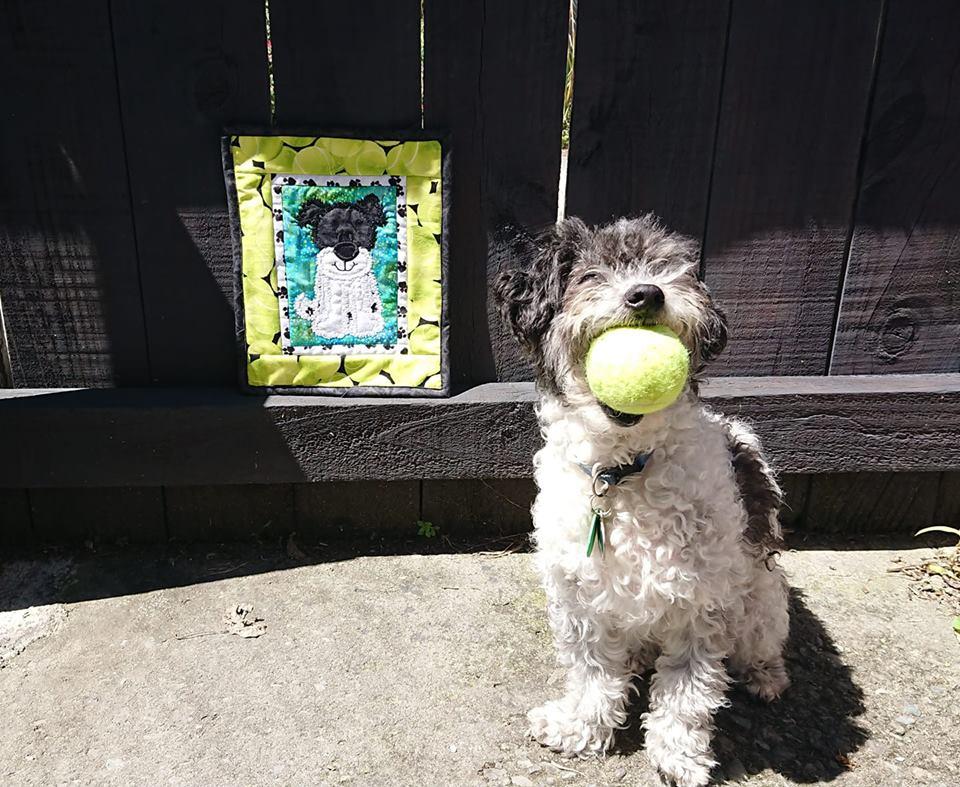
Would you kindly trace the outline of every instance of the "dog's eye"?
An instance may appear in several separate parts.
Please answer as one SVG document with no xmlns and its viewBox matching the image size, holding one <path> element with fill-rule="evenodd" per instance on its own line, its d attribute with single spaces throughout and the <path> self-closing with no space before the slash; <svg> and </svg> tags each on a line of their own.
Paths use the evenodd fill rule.
<svg viewBox="0 0 960 787">
<path fill-rule="evenodd" d="M 598 281 L 602 279 L 602 277 L 599 271 L 590 270 L 583 273 L 578 276 L 578 284 L 585 284 Z"/>
</svg>

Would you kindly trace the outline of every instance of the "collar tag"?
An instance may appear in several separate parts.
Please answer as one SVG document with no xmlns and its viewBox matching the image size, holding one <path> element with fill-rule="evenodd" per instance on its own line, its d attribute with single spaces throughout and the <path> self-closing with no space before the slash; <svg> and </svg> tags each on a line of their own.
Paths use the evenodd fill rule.
<svg viewBox="0 0 960 787">
<path fill-rule="evenodd" d="M 603 515 L 600 509 L 593 507 L 592 514 L 589 537 L 586 552 L 587 557 L 591 556 L 595 545 L 599 546 L 599 551 L 602 557 L 604 553 L 604 535 L 602 522 Z"/>
<path fill-rule="evenodd" d="M 587 558 L 592 555 L 595 546 L 599 548 L 600 555 L 604 556 L 605 536 L 603 525 L 603 519 L 611 514 L 610 510 L 603 507 L 602 500 L 612 487 L 616 486 L 627 476 L 642 472 L 651 454 L 638 454 L 632 463 L 604 469 L 598 462 L 592 468 L 582 464 L 577 465 L 591 478 L 591 517 L 586 554 Z"/>
</svg>

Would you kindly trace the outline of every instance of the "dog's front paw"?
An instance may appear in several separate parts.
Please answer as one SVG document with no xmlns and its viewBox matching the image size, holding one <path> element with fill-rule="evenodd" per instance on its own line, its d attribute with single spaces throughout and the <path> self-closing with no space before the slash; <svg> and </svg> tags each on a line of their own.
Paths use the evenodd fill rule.
<svg viewBox="0 0 960 787">
<path fill-rule="evenodd" d="M 746 684 L 747 689 L 756 696 L 768 702 L 775 700 L 789 687 L 790 683 L 782 660 L 762 666 L 755 666 L 749 671 Z"/>
<path fill-rule="evenodd" d="M 663 736 L 656 730 L 648 728 L 646 736 L 646 747 L 648 758 L 658 773 L 663 783 L 675 787 L 702 787 L 709 782 L 711 770 L 716 764 L 709 746 L 709 733 L 705 731 L 687 731 L 677 728 L 666 730 Z"/>
<path fill-rule="evenodd" d="M 613 729 L 607 726 L 584 720 L 568 709 L 562 700 L 549 702 L 528 712 L 527 716 L 530 723 L 530 735 L 542 745 L 568 756 L 580 756 L 601 755 L 611 746 L 613 738 Z"/>
<path fill-rule="evenodd" d="M 653 763 L 655 766 L 662 783 L 671 787 L 703 787 L 709 783 L 711 771 L 715 763 L 709 756 L 699 755 L 674 754 L 658 763 Z"/>
</svg>

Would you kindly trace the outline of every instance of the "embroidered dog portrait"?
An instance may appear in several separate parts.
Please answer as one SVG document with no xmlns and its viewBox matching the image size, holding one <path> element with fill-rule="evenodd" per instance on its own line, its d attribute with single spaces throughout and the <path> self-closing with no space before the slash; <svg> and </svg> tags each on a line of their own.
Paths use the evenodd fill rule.
<svg viewBox="0 0 960 787">
<path fill-rule="evenodd" d="M 405 219 L 403 178 L 393 178 L 388 186 L 382 178 L 326 177 L 319 186 L 314 178 L 299 176 L 274 176 L 273 198 L 282 346 L 286 353 L 342 353 L 358 348 L 371 353 L 389 353 L 407 344 L 405 318 L 397 312 L 407 301 L 398 284 L 405 281 Z"/>
<path fill-rule="evenodd" d="M 314 391 L 340 394 L 443 394 L 447 392 L 444 234 L 447 205 L 443 173 L 447 152 L 436 139 L 386 140 L 237 134 L 223 138 L 224 162 L 235 244 L 237 329 L 242 355 L 242 382 L 246 389 L 263 392 Z"/>
</svg>

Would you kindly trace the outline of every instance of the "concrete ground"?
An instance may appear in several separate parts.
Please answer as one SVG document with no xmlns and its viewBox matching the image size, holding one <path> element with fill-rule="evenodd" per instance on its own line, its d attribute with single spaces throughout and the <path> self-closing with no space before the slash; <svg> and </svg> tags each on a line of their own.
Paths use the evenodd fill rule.
<svg viewBox="0 0 960 787">
<path fill-rule="evenodd" d="M 642 750 L 638 719 L 646 702 L 643 690 L 615 752 L 603 761 L 564 760 L 525 739 L 525 711 L 561 690 L 529 554 L 368 554 L 318 547 L 308 556 L 292 543 L 284 550 L 260 546 L 188 547 L 159 555 L 154 551 L 54 553 L 0 564 L 0 784 L 231 785 L 235 784 L 356 785 L 640 785 L 656 783 Z M 902 567 L 931 556 L 932 550 L 841 549 L 791 551 L 782 557 L 795 589 L 789 658 L 793 686 L 780 702 L 768 707 L 736 689 L 718 719 L 716 782 L 758 785 L 833 783 L 839 786 L 960 784 L 960 645 L 951 630 L 949 604 L 919 597 Z"/>
</svg>

